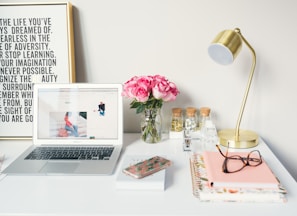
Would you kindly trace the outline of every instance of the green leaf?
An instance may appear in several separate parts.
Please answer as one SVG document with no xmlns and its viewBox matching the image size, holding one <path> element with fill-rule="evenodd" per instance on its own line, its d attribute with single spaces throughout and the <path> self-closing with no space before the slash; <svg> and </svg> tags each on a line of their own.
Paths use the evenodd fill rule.
<svg viewBox="0 0 297 216">
<path fill-rule="evenodd" d="M 140 104 L 141 106 L 141 103 L 135 100 L 130 103 L 130 108 L 137 108 Z"/>
<path fill-rule="evenodd" d="M 138 114 L 142 112 L 146 109 L 159 108 L 161 108 L 163 104 L 163 102 L 160 98 L 160 100 L 155 99 L 155 98 L 150 96 L 150 98 L 145 102 L 140 102 L 135 99 L 130 103 L 130 108 L 135 108 L 136 110 L 136 114 Z"/>
</svg>

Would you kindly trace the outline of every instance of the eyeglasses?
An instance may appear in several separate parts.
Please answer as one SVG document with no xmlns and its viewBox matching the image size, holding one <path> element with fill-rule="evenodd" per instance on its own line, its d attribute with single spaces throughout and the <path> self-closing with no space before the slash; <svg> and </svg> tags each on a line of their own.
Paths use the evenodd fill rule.
<svg viewBox="0 0 297 216">
<path fill-rule="evenodd" d="M 222 156 L 225 158 L 222 167 L 222 171 L 225 173 L 234 173 L 240 171 L 247 166 L 250 166 L 255 167 L 261 164 L 262 162 L 262 157 L 259 150 L 254 150 L 248 153 L 249 154 L 245 157 L 240 156 L 238 155 L 234 155 L 228 156 L 228 153 L 229 145 L 226 152 L 224 155 L 219 146 L 220 145 L 216 145 L 217 148 Z"/>
</svg>

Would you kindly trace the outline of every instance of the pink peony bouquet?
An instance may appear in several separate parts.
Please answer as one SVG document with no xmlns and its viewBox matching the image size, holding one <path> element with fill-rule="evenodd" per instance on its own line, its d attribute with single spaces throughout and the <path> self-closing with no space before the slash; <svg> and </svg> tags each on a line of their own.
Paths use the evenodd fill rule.
<svg viewBox="0 0 297 216">
<path fill-rule="evenodd" d="M 168 79 L 163 76 L 159 75 L 153 75 L 155 76 L 148 75 L 150 76 L 135 76 L 131 78 L 131 79 L 124 83 L 123 89 L 122 96 L 133 99 L 130 105 L 130 108 L 136 108 L 136 113 L 140 113 L 144 111 L 144 109 L 161 108 L 164 102 L 174 101 L 179 92 L 176 86 L 173 82 L 168 81 Z"/>
</svg>

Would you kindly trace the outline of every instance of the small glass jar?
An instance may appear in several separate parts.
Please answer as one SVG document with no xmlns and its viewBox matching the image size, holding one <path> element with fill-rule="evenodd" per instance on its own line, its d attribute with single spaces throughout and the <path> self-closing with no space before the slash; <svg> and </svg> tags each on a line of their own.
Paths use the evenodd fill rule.
<svg viewBox="0 0 297 216">
<path fill-rule="evenodd" d="M 175 132 L 179 132 L 183 130 L 183 120 L 182 109 L 180 108 L 173 108 L 172 110 L 171 127 L 171 131 Z"/>
<path fill-rule="evenodd" d="M 193 107 L 187 107 L 186 109 L 185 126 L 185 130 L 188 130 L 193 131 L 197 130 L 197 109 Z"/>
<path fill-rule="evenodd" d="M 211 120 L 210 117 L 210 110 L 212 110 L 208 107 L 201 107 L 200 110 L 198 126 L 199 130 L 202 130 L 204 127 L 205 121 L 210 120 Z"/>
</svg>

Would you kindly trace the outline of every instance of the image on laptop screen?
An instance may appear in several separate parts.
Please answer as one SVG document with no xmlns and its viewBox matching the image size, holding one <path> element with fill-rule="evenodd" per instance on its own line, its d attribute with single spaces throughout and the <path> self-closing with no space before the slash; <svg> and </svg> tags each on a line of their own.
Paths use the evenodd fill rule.
<svg viewBox="0 0 297 216">
<path fill-rule="evenodd" d="M 118 137 L 118 100 L 118 90 L 115 88 L 62 88 L 44 88 L 39 89 L 38 104 L 38 131 L 37 133 L 38 139 L 95 139 L 117 139 Z"/>
</svg>

